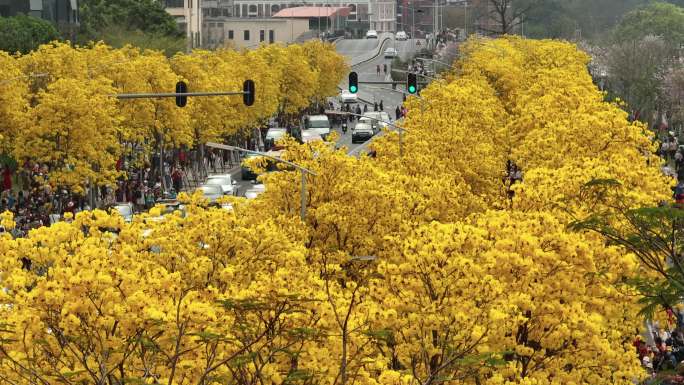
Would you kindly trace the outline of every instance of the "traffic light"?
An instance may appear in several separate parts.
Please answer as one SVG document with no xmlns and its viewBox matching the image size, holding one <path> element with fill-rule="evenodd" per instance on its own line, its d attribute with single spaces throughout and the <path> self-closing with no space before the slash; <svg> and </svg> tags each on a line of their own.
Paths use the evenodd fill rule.
<svg viewBox="0 0 684 385">
<path fill-rule="evenodd" d="M 183 93 L 187 93 L 188 90 L 186 82 L 180 81 L 176 83 L 176 93 L 179 94 Z M 187 103 L 187 96 L 176 96 L 176 105 L 179 107 L 185 107 Z"/>
<path fill-rule="evenodd" d="M 358 91 L 358 76 L 356 72 L 350 72 L 349 75 L 349 82 L 348 80 L 349 86 L 349 92 L 353 94 L 357 93 Z"/>
<path fill-rule="evenodd" d="M 412 94 L 416 94 L 418 89 L 417 86 L 417 78 L 415 73 L 408 73 L 407 76 L 407 89 L 408 93 Z"/>
<path fill-rule="evenodd" d="M 252 106 L 255 100 L 255 86 L 254 81 L 248 79 L 244 81 L 243 88 L 243 101 L 246 106 Z"/>
</svg>

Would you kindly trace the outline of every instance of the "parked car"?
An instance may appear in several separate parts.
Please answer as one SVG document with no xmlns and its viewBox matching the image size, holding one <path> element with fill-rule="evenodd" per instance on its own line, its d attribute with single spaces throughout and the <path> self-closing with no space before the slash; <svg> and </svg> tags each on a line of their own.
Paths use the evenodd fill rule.
<svg viewBox="0 0 684 385">
<path fill-rule="evenodd" d="M 408 40 L 408 36 L 406 32 L 402 31 L 398 31 L 395 36 L 395 39 L 398 40 L 403 41 Z"/>
<path fill-rule="evenodd" d="M 201 185 L 197 190 L 202 192 L 204 198 L 208 200 L 212 203 L 216 202 L 216 200 L 224 195 L 220 185 Z"/>
<path fill-rule="evenodd" d="M 355 126 L 352 130 L 352 143 L 363 142 L 373 137 L 374 131 L 371 125 L 367 123 L 359 122 Z"/>
<path fill-rule="evenodd" d="M 366 34 L 366 39 L 376 39 L 378 38 L 378 34 L 376 30 L 368 30 Z"/>
<path fill-rule="evenodd" d="M 318 141 L 323 141 L 323 138 L 317 132 L 309 131 L 303 131 L 302 134 L 302 142 L 305 143 L 310 143 Z"/>
<path fill-rule="evenodd" d="M 178 209 L 181 213 L 184 218 L 186 214 L 185 207 L 182 203 L 175 199 L 159 199 L 155 201 L 155 205 L 162 205 L 163 207 L 162 218 L 164 215 L 171 214 Z"/>
<path fill-rule="evenodd" d="M 387 58 L 394 58 L 398 56 L 398 51 L 393 47 L 388 47 L 384 52 L 384 57 Z"/>
<path fill-rule="evenodd" d="M 265 145 L 266 151 L 273 150 L 279 150 L 283 148 L 280 146 L 275 143 L 288 133 L 286 128 L 269 128 L 269 129 L 266 135 L 265 141 Z"/>
<path fill-rule="evenodd" d="M 207 180 L 204 184 L 207 185 L 217 185 L 221 187 L 223 195 L 236 195 L 236 188 L 237 182 L 233 180 L 230 174 L 225 174 L 221 175 L 215 175 L 209 176 Z"/>
<path fill-rule="evenodd" d="M 129 223 L 132 221 L 134 213 L 134 208 L 132 203 L 128 202 L 117 202 L 109 208 L 113 211 L 116 211 L 124 218 L 125 222 Z"/>
<path fill-rule="evenodd" d="M 341 103 L 358 103 L 358 95 L 350 92 L 346 90 L 343 90 L 340 95 L 339 99 Z"/>
<path fill-rule="evenodd" d="M 313 115 L 305 117 L 305 130 L 308 130 L 316 132 L 325 140 L 331 131 L 331 123 L 326 115 Z"/>
</svg>

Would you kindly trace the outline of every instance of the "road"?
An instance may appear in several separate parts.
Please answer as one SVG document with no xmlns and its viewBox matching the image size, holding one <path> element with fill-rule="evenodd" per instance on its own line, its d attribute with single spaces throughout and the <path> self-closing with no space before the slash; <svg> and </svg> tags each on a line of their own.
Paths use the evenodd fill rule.
<svg viewBox="0 0 684 385">
<path fill-rule="evenodd" d="M 352 65 L 352 69 L 358 73 L 360 82 L 371 81 L 391 80 L 389 75 L 392 59 L 386 59 L 382 53 L 386 48 L 391 46 L 396 48 L 402 60 L 407 60 L 413 53 L 416 47 L 415 42 L 410 40 L 404 41 L 395 41 L 391 39 L 384 43 L 379 56 L 372 58 L 371 52 L 378 52 L 378 46 L 384 39 L 343 39 L 336 44 L 336 51 L 345 56 Z M 369 111 L 373 110 L 373 103 L 382 101 L 384 109 L 390 116 L 395 121 L 395 108 L 403 103 L 403 94 L 382 88 L 391 89 L 391 85 L 373 85 L 359 84 L 359 98 L 369 103 Z M 349 123 L 349 129 L 345 136 L 339 126 L 333 128 L 339 133 L 338 147 L 346 147 L 350 151 L 366 149 L 368 142 L 351 144 L 351 129 L 355 123 Z M 237 181 L 238 195 L 243 196 L 244 192 L 250 189 L 253 183 L 249 181 L 243 181 L 239 171 L 232 173 L 233 179 Z M 385 63 L 388 67 L 388 74 L 378 76 L 376 69 L 378 64 L 382 68 Z M 347 88 L 347 75 L 339 85 L 343 89 Z M 339 106 L 338 98 L 332 98 L 335 105 Z M 398 85 L 397 89 L 402 91 L 406 88 L 402 85 Z M 367 58 L 371 60 L 359 62 Z"/>
<path fill-rule="evenodd" d="M 369 111 L 373 110 L 373 103 L 382 101 L 384 109 L 394 121 L 396 107 L 401 105 L 403 101 L 403 94 L 382 88 L 391 89 L 391 85 L 373 84 L 366 84 L 360 83 L 358 95 L 361 100 L 369 103 Z M 359 82 L 368 81 L 391 81 L 389 74 L 391 67 L 392 59 L 388 59 L 381 55 L 371 60 L 352 66 L 352 70 L 356 71 L 359 76 Z M 350 63 L 355 63 L 358 57 L 368 54 L 368 52 L 377 48 L 379 41 L 374 39 L 356 39 L 354 40 L 343 40 L 337 43 L 337 52 L 347 57 Z M 382 46 L 381 53 L 388 47 L 395 47 L 399 53 L 400 58 L 405 61 L 412 56 L 416 47 L 416 42 L 411 40 L 399 41 L 391 39 Z M 338 147 L 345 146 L 350 152 L 363 143 L 351 144 L 351 129 L 355 123 L 350 123 L 348 132 L 344 136 L 339 126 L 335 128 L 340 137 L 337 143 Z M 383 72 L 378 77 L 377 70 L 378 64 L 382 68 L 385 63 L 388 67 L 387 76 Z M 348 85 L 346 76 L 340 84 L 341 88 L 346 89 Z M 396 90 L 405 90 L 404 85 L 398 85 Z M 336 108 L 340 104 L 335 100 Z"/>
</svg>

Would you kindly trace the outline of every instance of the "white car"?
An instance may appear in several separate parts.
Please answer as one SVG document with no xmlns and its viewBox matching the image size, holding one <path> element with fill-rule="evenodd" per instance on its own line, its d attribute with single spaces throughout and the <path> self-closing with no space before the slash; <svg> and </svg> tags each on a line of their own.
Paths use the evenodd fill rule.
<svg viewBox="0 0 684 385">
<path fill-rule="evenodd" d="M 317 132 L 313 131 L 302 131 L 302 142 L 306 144 L 308 143 L 312 143 L 318 141 L 323 141 L 323 139 L 321 135 Z"/>
<path fill-rule="evenodd" d="M 245 192 L 244 197 L 248 199 L 254 199 L 259 195 L 263 193 L 266 189 L 265 185 L 261 184 L 256 184 L 246 191 Z"/>
<path fill-rule="evenodd" d="M 204 184 L 207 185 L 215 185 L 220 186 L 222 191 L 224 195 L 235 195 L 235 186 L 238 183 L 232 179 L 230 174 L 224 174 L 222 175 L 215 175 L 209 176 L 207 180 Z"/>
<path fill-rule="evenodd" d="M 384 57 L 387 58 L 393 58 L 398 56 L 398 52 L 395 48 L 391 47 L 388 47 L 384 52 Z"/>
<path fill-rule="evenodd" d="M 209 200 L 210 204 L 216 202 L 216 200 L 224 195 L 222 190 L 220 186 L 216 185 L 203 185 L 197 188 L 197 190 L 200 191 L 205 199 Z"/>
<path fill-rule="evenodd" d="M 340 95 L 340 102 L 343 103 L 358 103 L 358 95 L 350 92 L 346 90 L 343 90 Z"/>
<path fill-rule="evenodd" d="M 325 140 L 331 131 L 332 127 L 328 118 L 326 115 L 313 115 L 305 117 L 305 130 L 308 130 L 316 132 Z"/>
<path fill-rule="evenodd" d="M 408 36 L 406 32 L 402 31 L 398 31 L 395 36 L 395 39 L 401 41 L 403 41 L 408 40 Z"/>
<path fill-rule="evenodd" d="M 368 30 L 366 34 L 366 39 L 376 39 L 378 38 L 378 34 L 376 30 Z"/>
</svg>

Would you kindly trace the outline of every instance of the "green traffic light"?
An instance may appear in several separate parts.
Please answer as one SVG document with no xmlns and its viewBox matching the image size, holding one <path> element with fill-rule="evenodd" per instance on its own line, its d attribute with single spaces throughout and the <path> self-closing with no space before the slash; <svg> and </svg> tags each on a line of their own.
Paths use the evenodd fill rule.
<svg viewBox="0 0 684 385">
<path fill-rule="evenodd" d="M 357 92 L 357 87 L 354 85 L 353 85 L 349 87 L 350 91 L 350 92 L 355 93 Z"/>
<path fill-rule="evenodd" d="M 416 92 L 416 88 L 412 85 L 408 87 L 410 88 L 408 89 L 409 93 L 414 93 Z"/>
</svg>

